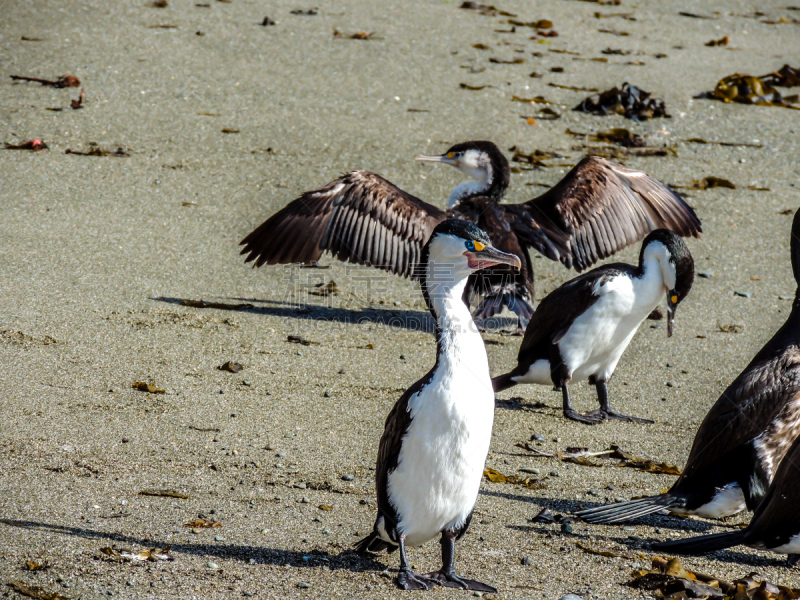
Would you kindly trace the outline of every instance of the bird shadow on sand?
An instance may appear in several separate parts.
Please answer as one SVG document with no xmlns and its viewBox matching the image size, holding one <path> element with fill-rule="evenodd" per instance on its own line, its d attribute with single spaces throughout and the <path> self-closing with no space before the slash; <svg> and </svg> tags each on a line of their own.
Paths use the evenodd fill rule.
<svg viewBox="0 0 800 600">
<path fill-rule="evenodd" d="M 230 297 L 225 299 L 229 302 L 205 301 L 197 299 L 161 296 L 149 298 L 154 301 L 194 308 L 241 312 L 309 321 L 353 325 L 371 324 L 389 328 L 435 333 L 435 322 L 428 311 L 365 307 L 349 308 L 328 306 L 320 304 L 302 303 L 252 298 Z M 516 318 L 494 317 L 477 323 L 486 333 L 497 333 L 511 329 L 516 325 Z"/>
<path fill-rule="evenodd" d="M 427 311 L 393 309 L 361 308 L 343 308 L 314 304 L 279 301 L 250 298 L 226 298 L 229 302 L 207 302 L 195 299 L 160 296 L 151 298 L 151 300 L 182 306 L 217 310 L 243 312 L 254 314 L 309 321 L 337 323 L 351 325 L 372 324 L 386 327 L 434 333 L 434 321 Z"/>
<path fill-rule="evenodd" d="M 305 552 L 258 546 L 238 545 L 231 544 L 173 543 L 168 544 L 151 538 L 105 532 L 87 528 L 66 526 L 36 521 L 7 519 L 0 519 L 0 525 L 56 534 L 107 541 L 113 544 L 129 544 L 144 548 L 162 548 L 169 545 L 173 554 L 177 553 L 206 557 L 230 558 L 253 564 L 278 565 L 302 568 L 327 566 L 332 570 L 349 570 L 354 572 L 375 571 L 384 571 L 387 566 L 368 555 L 361 555 L 347 548 L 338 554 L 333 554 L 317 549 L 310 549 Z"/>
</svg>

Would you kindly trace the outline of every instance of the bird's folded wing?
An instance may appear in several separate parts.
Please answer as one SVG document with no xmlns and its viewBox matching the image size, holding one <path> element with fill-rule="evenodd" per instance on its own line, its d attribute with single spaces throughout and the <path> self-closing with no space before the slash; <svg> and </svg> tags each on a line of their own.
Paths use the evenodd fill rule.
<svg viewBox="0 0 800 600">
<path fill-rule="evenodd" d="M 412 196 L 381 177 L 368 171 L 352 171 L 315 191 L 306 192 L 267 220 L 242 240 L 242 254 L 247 254 L 246 262 L 255 261 L 256 266 L 268 264 L 305 263 L 317 261 L 325 250 L 341 260 L 381 268 L 403 276 L 412 275 L 414 265 L 419 261 L 422 249 L 435 226 L 445 218 L 445 212 Z"/>
<path fill-rule="evenodd" d="M 794 403 L 800 388 L 800 352 L 792 349 L 772 359 L 755 364 L 759 360 L 758 356 L 721 395 L 704 419 L 695 437 L 682 478 L 689 477 L 697 470 L 712 463 L 732 450 L 764 432 L 789 403 Z M 768 445 L 763 451 L 778 449 Z"/>
<path fill-rule="evenodd" d="M 644 173 L 595 156 L 590 156 L 583 159 L 555 186 L 540 196 L 525 203 L 505 206 L 508 212 L 518 215 L 514 226 L 521 238 L 529 237 L 529 243 L 551 258 L 555 251 L 563 264 L 580 271 L 623 248 L 642 239 L 653 229 L 664 228 L 683 236 L 697 236 L 702 231 L 700 222 L 692 208 L 668 187 Z"/>
</svg>

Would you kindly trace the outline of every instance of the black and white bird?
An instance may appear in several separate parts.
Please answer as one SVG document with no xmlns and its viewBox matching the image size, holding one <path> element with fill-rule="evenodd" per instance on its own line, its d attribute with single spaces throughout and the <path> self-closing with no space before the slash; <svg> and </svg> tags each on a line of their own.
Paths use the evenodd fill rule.
<svg viewBox="0 0 800 600">
<path fill-rule="evenodd" d="M 564 417 L 585 423 L 595 424 L 607 419 L 614 419 L 648 423 L 652 421 L 619 413 L 609 407 L 607 385 L 621 356 L 641 323 L 666 295 L 668 314 L 668 335 L 672 335 L 675 308 L 688 294 L 694 280 L 694 262 L 687 246 L 679 236 L 667 230 L 659 229 L 649 234 L 642 244 L 638 266 L 619 263 L 604 265 L 579 276 L 558 287 L 541 301 L 527 327 L 518 355 L 518 365 L 511 371 L 493 379 L 494 390 L 499 392 L 521 383 L 551 385 L 562 391 Z M 600 409 L 581 415 L 571 407 L 568 384 L 574 379 L 588 378 L 589 383 L 596 386 Z"/>
<path fill-rule="evenodd" d="M 790 245 L 793 274 L 798 285 L 792 310 L 786 322 L 757 354 L 744 370 L 720 396 L 702 422 L 697 432 L 684 470 L 673 486 L 664 494 L 588 509 L 576 514 L 589 523 L 619 523 L 664 510 L 710 518 L 719 518 L 737 513 L 745 508 L 754 511 L 763 498 L 779 464 L 793 441 L 800 433 L 800 304 L 800 212 L 794 216 Z"/>
<path fill-rule="evenodd" d="M 788 555 L 787 562 L 790 566 L 800 564 L 800 483 L 800 437 L 798 437 L 781 462 L 763 500 L 756 510 L 750 523 L 746 529 L 653 544 L 652 549 L 685 554 L 703 554 L 734 546 L 741 545 Z"/>
<path fill-rule="evenodd" d="M 494 248 L 485 232 L 466 221 L 451 219 L 438 224 L 421 252 L 419 277 L 424 297 L 436 323 L 437 355 L 435 366 L 401 396 L 387 418 L 379 447 L 376 472 L 378 512 L 372 533 L 356 545 L 359 552 L 400 549 L 400 570 L 397 583 L 404 589 L 429 589 L 434 585 L 495 592 L 493 586 L 457 576 L 453 569 L 455 542 L 463 536 L 470 522 L 479 489 L 492 432 L 494 399 L 484 343 L 462 298 L 469 275 L 476 270 L 499 264 L 520 268 L 519 258 Z M 405 547 L 423 544 L 441 534 L 443 567 L 424 576 L 410 571 Z"/>
<path fill-rule="evenodd" d="M 511 181 L 508 160 L 491 141 L 472 141 L 453 145 L 443 156 L 417 156 L 418 160 L 439 162 L 453 166 L 472 179 L 461 183 L 452 191 L 446 211 L 428 204 L 368 170 L 352 171 L 317 190 L 306 192 L 264 222 L 241 241 L 246 262 L 255 261 L 253 265 L 317 262 L 325 251 L 344 261 L 377 267 L 406 277 L 413 276 L 424 246 L 436 225 L 448 217 L 463 218 L 485 230 L 496 248 L 519 256 L 523 265 L 518 273 L 502 265 L 471 277 L 465 290 L 465 302 L 477 295 L 484 297 L 474 314 L 484 320 L 500 312 L 505 305 L 516 312 L 523 324 L 531 317 L 534 294 L 534 282 L 530 248 L 579 271 L 642 239 L 651 229 L 667 228 L 683 236 L 698 236 L 702 227 L 693 210 L 665 185 L 643 173 L 595 156 L 582 159 L 559 183 L 539 197 L 521 204 L 500 204 Z"/>
</svg>

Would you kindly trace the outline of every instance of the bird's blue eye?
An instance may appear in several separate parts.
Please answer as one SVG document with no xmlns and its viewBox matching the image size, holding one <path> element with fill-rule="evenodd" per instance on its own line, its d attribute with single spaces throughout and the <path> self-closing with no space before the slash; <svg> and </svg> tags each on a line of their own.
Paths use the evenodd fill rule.
<svg viewBox="0 0 800 600">
<path fill-rule="evenodd" d="M 475 245 L 473 241 L 467 241 L 465 244 L 466 248 L 470 251 L 475 251 Z"/>
</svg>

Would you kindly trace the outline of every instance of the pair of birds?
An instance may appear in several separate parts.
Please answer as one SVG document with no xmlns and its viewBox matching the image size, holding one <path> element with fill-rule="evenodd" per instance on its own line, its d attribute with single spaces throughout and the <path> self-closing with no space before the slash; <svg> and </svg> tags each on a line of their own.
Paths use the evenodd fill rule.
<svg viewBox="0 0 800 600">
<path fill-rule="evenodd" d="M 404 589 L 428 589 L 436 585 L 491 592 L 496 588 L 479 581 L 458 576 L 453 568 L 455 543 L 465 534 L 472 516 L 491 439 L 495 401 L 485 347 L 462 296 L 472 272 L 499 264 L 519 269 L 521 262 L 516 256 L 495 249 L 486 233 L 464 220 L 449 219 L 437 225 L 422 252 L 419 277 L 423 295 L 436 324 L 437 355 L 434 367 L 402 395 L 388 416 L 380 442 L 376 470 L 378 512 L 372 533 L 355 546 L 361 552 L 400 549 L 400 569 L 397 582 Z M 682 268 L 691 258 L 680 237 L 665 230 L 656 230 L 644 240 L 639 268 L 601 267 L 575 279 L 591 283 L 578 285 L 596 296 L 594 304 L 576 322 L 563 324 L 560 341 L 532 345 L 546 350 L 531 368 L 540 372 L 538 362 L 551 360 L 553 347 L 560 360 L 570 360 L 576 345 L 570 341 L 564 346 L 569 351 L 559 351 L 559 343 L 587 335 L 596 343 L 589 343 L 581 364 L 601 365 L 592 377 L 604 382 L 634 331 L 666 292 L 675 306 L 682 296 L 675 289 Z M 407 562 L 406 547 L 425 543 L 441 533 L 442 568 L 424 575 L 412 572 Z M 550 362 L 552 382 L 562 381 L 566 390 L 564 362 Z M 539 323 L 538 315 L 547 302 L 546 298 L 534 314 L 528 332 Z M 600 410 L 609 412 L 606 399 Z"/>
<path fill-rule="evenodd" d="M 400 224 L 391 207 L 408 195 L 375 196 L 375 189 L 354 192 L 354 181 L 392 186 L 374 175 L 355 171 L 319 191 L 307 193 L 262 225 L 243 241 L 252 259 L 260 255 L 261 262 L 315 261 L 326 248 L 348 261 L 369 262 L 364 256 L 384 257 L 388 249 L 393 250 L 390 266 L 416 267 L 413 274 L 420 280 L 423 295 L 436 324 L 437 356 L 433 369 L 404 393 L 388 416 L 379 448 L 376 472 L 378 513 L 372 533 L 356 545 L 359 551 L 401 550 L 398 583 L 403 589 L 428 589 L 435 585 L 493 592 L 492 585 L 458 576 L 453 569 L 455 544 L 469 526 L 490 444 L 494 409 L 494 394 L 484 344 L 472 321 L 468 302 L 475 271 L 491 268 L 522 272 L 522 285 L 531 295 L 519 295 L 520 286 L 488 289 L 492 306 L 515 306 L 532 299 L 532 272 L 526 246 L 522 247 L 528 270 L 518 256 L 495 248 L 489 235 L 466 219 L 443 219 L 429 231 L 410 218 Z M 593 423 L 609 416 L 627 418 L 609 409 L 604 386 L 634 331 L 665 293 L 669 290 L 670 330 L 674 309 L 691 286 L 692 259 L 680 237 L 666 230 L 651 232 L 643 245 L 638 267 L 619 265 L 597 269 L 567 284 L 566 296 L 576 301 L 582 313 L 566 315 L 559 329 L 547 335 L 535 331 L 531 337 L 528 364 L 506 377 L 504 385 L 543 378 L 564 388 L 565 415 L 570 413 L 567 384 L 572 374 L 594 378 L 601 401 L 601 415 L 580 416 Z M 456 146 L 436 160 L 449 161 L 468 173 L 471 168 L 482 186 L 494 180 L 492 162 L 483 164 L 487 154 L 472 146 L 461 151 Z M 424 575 L 411 572 L 405 547 L 422 544 L 441 534 L 442 568 Z M 267 240 L 278 235 L 300 240 L 300 251 L 265 253 Z M 550 196 L 563 204 L 575 199 L 576 178 L 599 165 L 584 161 L 569 176 L 573 191 Z M 582 355 L 577 349 L 582 335 L 597 329 L 599 333 Z M 675 196 L 668 197 L 674 206 L 682 206 L 699 232 L 699 224 L 693 212 Z M 500 213 L 497 197 L 483 197 L 485 209 Z M 547 298 L 533 316 L 532 326 L 549 325 L 535 316 L 549 307 Z M 618 193 L 605 198 L 605 208 L 619 206 Z M 584 365 L 584 371 L 563 366 L 574 358 Z M 641 236 L 635 228 L 621 228 L 621 235 Z M 424 245 L 418 249 L 412 236 L 424 233 Z M 608 224 L 608 215 L 595 205 L 595 213 Z M 639 225 L 652 228 L 653 220 L 645 215 Z M 464 203 L 462 184 L 452 195 Z M 563 236 L 562 248 L 569 248 L 570 236 Z M 576 212 L 591 210 L 577 202 Z M 537 224 L 528 213 L 528 227 Z M 448 265 L 448 269 L 436 269 L 436 263 Z M 508 220 L 501 229 L 512 231 Z M 605 165 L 593 174 L 603 175 Z M 591 220 L 582 222 L 591 230 Z"/>
<path fill-rule="evenodd" d="M 520 269 L 500 264 L 470 275 L 462 296 L 468 307 L 476 294 L 484 297 L 472 315 L 485 320 L 508 307 L 517 313 L 521 330 L 533 315 L 534 283 L 530 248 L 579 271 L 662 228 L 687 236 L 698 236 L 702 229 L 695 212 L 666 186 L 646 174 L 597 157 L 585 157 L 559 183 L 538 198 L 519 204 L 501 204 L 510 183 L 509 164 L 502 152 L 490 141 L 472 141 L 454 145 L 440 156 L 418 155 L 417 160 L 450 164 L 471 178 L 455 187 L 445 211 L 424 202 L 370 171 L 352 171 L 319 189 L 305 193 L 265 221 L 241 241 L 247 262 L 254 261 L 254 265 L 316 262 L 326 250 L 341 260 L 372 266 L 417 279 L 422 251 L 436 225 L 447 218 L 465 219 L 485 231 L 495 247 L 520 258 Z M 551 293 L 537 309 L 536 326 L 529 328 L 521 347 L 517 369 L 495 380 L 496 392 L 521 382 L 547 384 L 562 390 L 565 417 L 594 425 L 607 418 L 651 422 L 615 412 L 608 405 L 607 383 L 621 354 L 641 321 L 638 317 L 647 304 L 654 308 L 662 296 L 647 282 L 648 293 L 633 289 L 637 267 L 615 264 Z M 692 259 L 679 237 L 667 251 L 685 254 L 671 286 L 667 332 L 671 334 L 675 306 L 688 293 L 693 277 Z M 600 409 L 581 416 L 570 404 L 568 384 L 573 377 L 585 377 L 597 387 Z M 551 372 L 549 364 L 568 363 L 571 368 Z M 613 292 L 608 282 L 623 273 L 627 278 L 615 279 Z M 598 332 L 586 342 L 586 331 Z M 643 248 L 639 269 L 646 263 Z"/>
<path fill-rule="evenodd" d="M 789 565 L 800 563 L 800 415 L 800 210 L 794 216 L 791 235 L 791 262 L 797 287 L 791 312 L 785 323 L 756 355 L 747 367 L 721 395 L 703 421 L 695 437 L 685 469 L 672 487 L 665 494 L 588 509 L 576 514 L 587 522 L 606 524 L 619 523 L 664 510 L 713 518 L 729 516 L 746 508 L 755 512 L 749 526 L 743 530 L 653 544 L 654 549 L 685 553 L 706 553 L 737 545 L 745 545 L 788 555 Z"/>
</svg>

